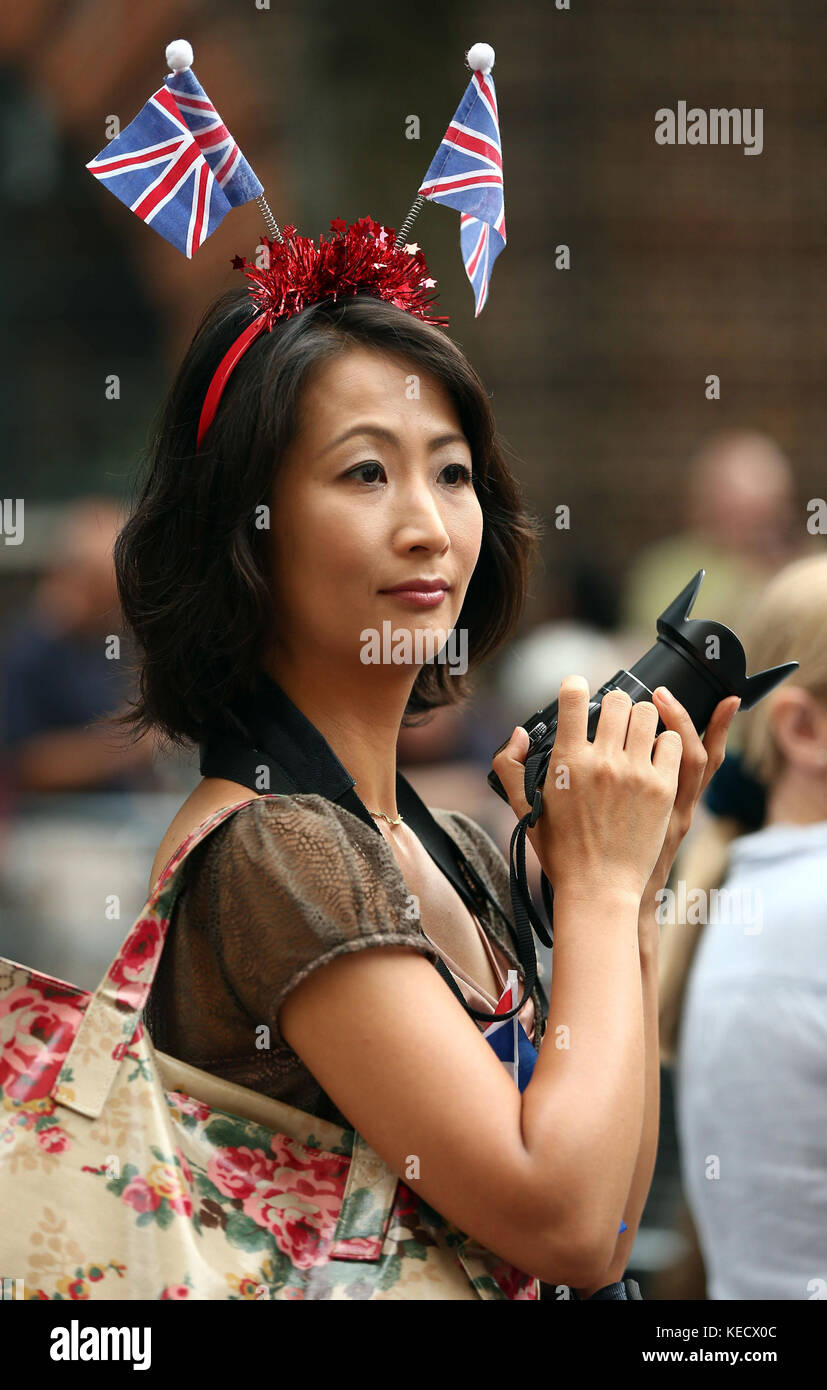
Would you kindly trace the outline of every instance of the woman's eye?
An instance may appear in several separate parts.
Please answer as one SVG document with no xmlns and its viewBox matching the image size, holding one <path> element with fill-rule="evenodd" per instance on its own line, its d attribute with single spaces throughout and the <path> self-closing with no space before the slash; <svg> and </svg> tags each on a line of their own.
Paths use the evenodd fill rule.
<svg viewBox="0 0 827 1390">
<path fill-rule="evenodd" d="M 383 466 L 376 461 L 370 461 L 364 463 L 349 471 L 348 476 L 355 476 L 364 470 L 381 469 Z"/>
<path fill-rule="evenodd" d="M 472 480 L 472 475 L 470 469 L 465 465 L 453 463 L 446 466 L 446 471 L 453 470 L 458 470 L 460 475 L 461 481 L 465 484 L 471 484 Z"/>
</svg>

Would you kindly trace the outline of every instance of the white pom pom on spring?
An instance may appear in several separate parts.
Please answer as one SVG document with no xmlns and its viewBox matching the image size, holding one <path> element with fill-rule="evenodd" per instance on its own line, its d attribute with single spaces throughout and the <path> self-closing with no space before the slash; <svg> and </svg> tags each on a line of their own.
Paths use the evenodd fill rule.
<svg viewBox="0 0 827 1390">
<path fill-rule="evenodd" d="M 178 39 L 171 42 L 167 47 L 165 53 L 167 64 L 172 71 L 177 72 L 191 68 L 194 56 L 192 47 L 187 40 Z"/>
<path fill-rule="evenodd" d="M 493 68 L 495 61 L 495 50 L 488 44 L 480 42 L 472 45 L 466 56 L 469 67 L 474 71 L 478 71 L 487 76 Z"/>
</svg>

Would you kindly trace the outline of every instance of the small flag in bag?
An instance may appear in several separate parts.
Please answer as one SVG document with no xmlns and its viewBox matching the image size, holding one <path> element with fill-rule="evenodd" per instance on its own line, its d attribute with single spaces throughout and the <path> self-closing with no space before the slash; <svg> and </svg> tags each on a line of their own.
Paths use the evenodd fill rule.
<svg viewBox="0 0 827 1390">
<path fill-rule="evenodd" d="M 525 1089 L 532 1074 L 538 1054 L 517 1016 L 496 1022 L 496 1015 L 509 1011 L 519 1003 L 520 995 L 517 971 L 509 970 L 506 984 L 495 1010 L 495 1020 L 482 1033 L 521 1091 Z"/>
</svg>

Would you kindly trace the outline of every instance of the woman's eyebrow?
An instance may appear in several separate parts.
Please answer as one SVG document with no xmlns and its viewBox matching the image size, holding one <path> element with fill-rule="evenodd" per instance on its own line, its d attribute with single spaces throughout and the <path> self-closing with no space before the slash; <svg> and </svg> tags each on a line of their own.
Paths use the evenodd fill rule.
<svg viewBox="0 0 827 1390">
<path fill-rule="evenodd" d="M 375 436 L 393 444 L 399 444 L 399 437 L 391 430 L 378 424 L 364 423 L 353 426 L 341 434 L 323 449 L 322 453 L 328 452 L 354 435 Z M 433 451 L 446 444 L 454 442 L 459 442 L 467 445 L 468 442 L 464 434 L 455 431 L 433 437 L 428 443 L 429 450 Z"/>
</svg>

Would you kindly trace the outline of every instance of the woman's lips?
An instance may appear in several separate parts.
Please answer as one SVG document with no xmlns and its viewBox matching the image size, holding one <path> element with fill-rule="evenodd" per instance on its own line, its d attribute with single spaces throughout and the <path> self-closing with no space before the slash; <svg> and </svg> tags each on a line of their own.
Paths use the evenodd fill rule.
<svg viewBox="0 0 827 1390">
<path fill-rule="evenodd" d="M 444 599 L 447 592 L 445 588 L 431 591 L 407 590 L 380 591 L 384 596 L 400 600 L 405 603 L 418 607 L 431 608 L 438 606 Z"/>
</svg>

